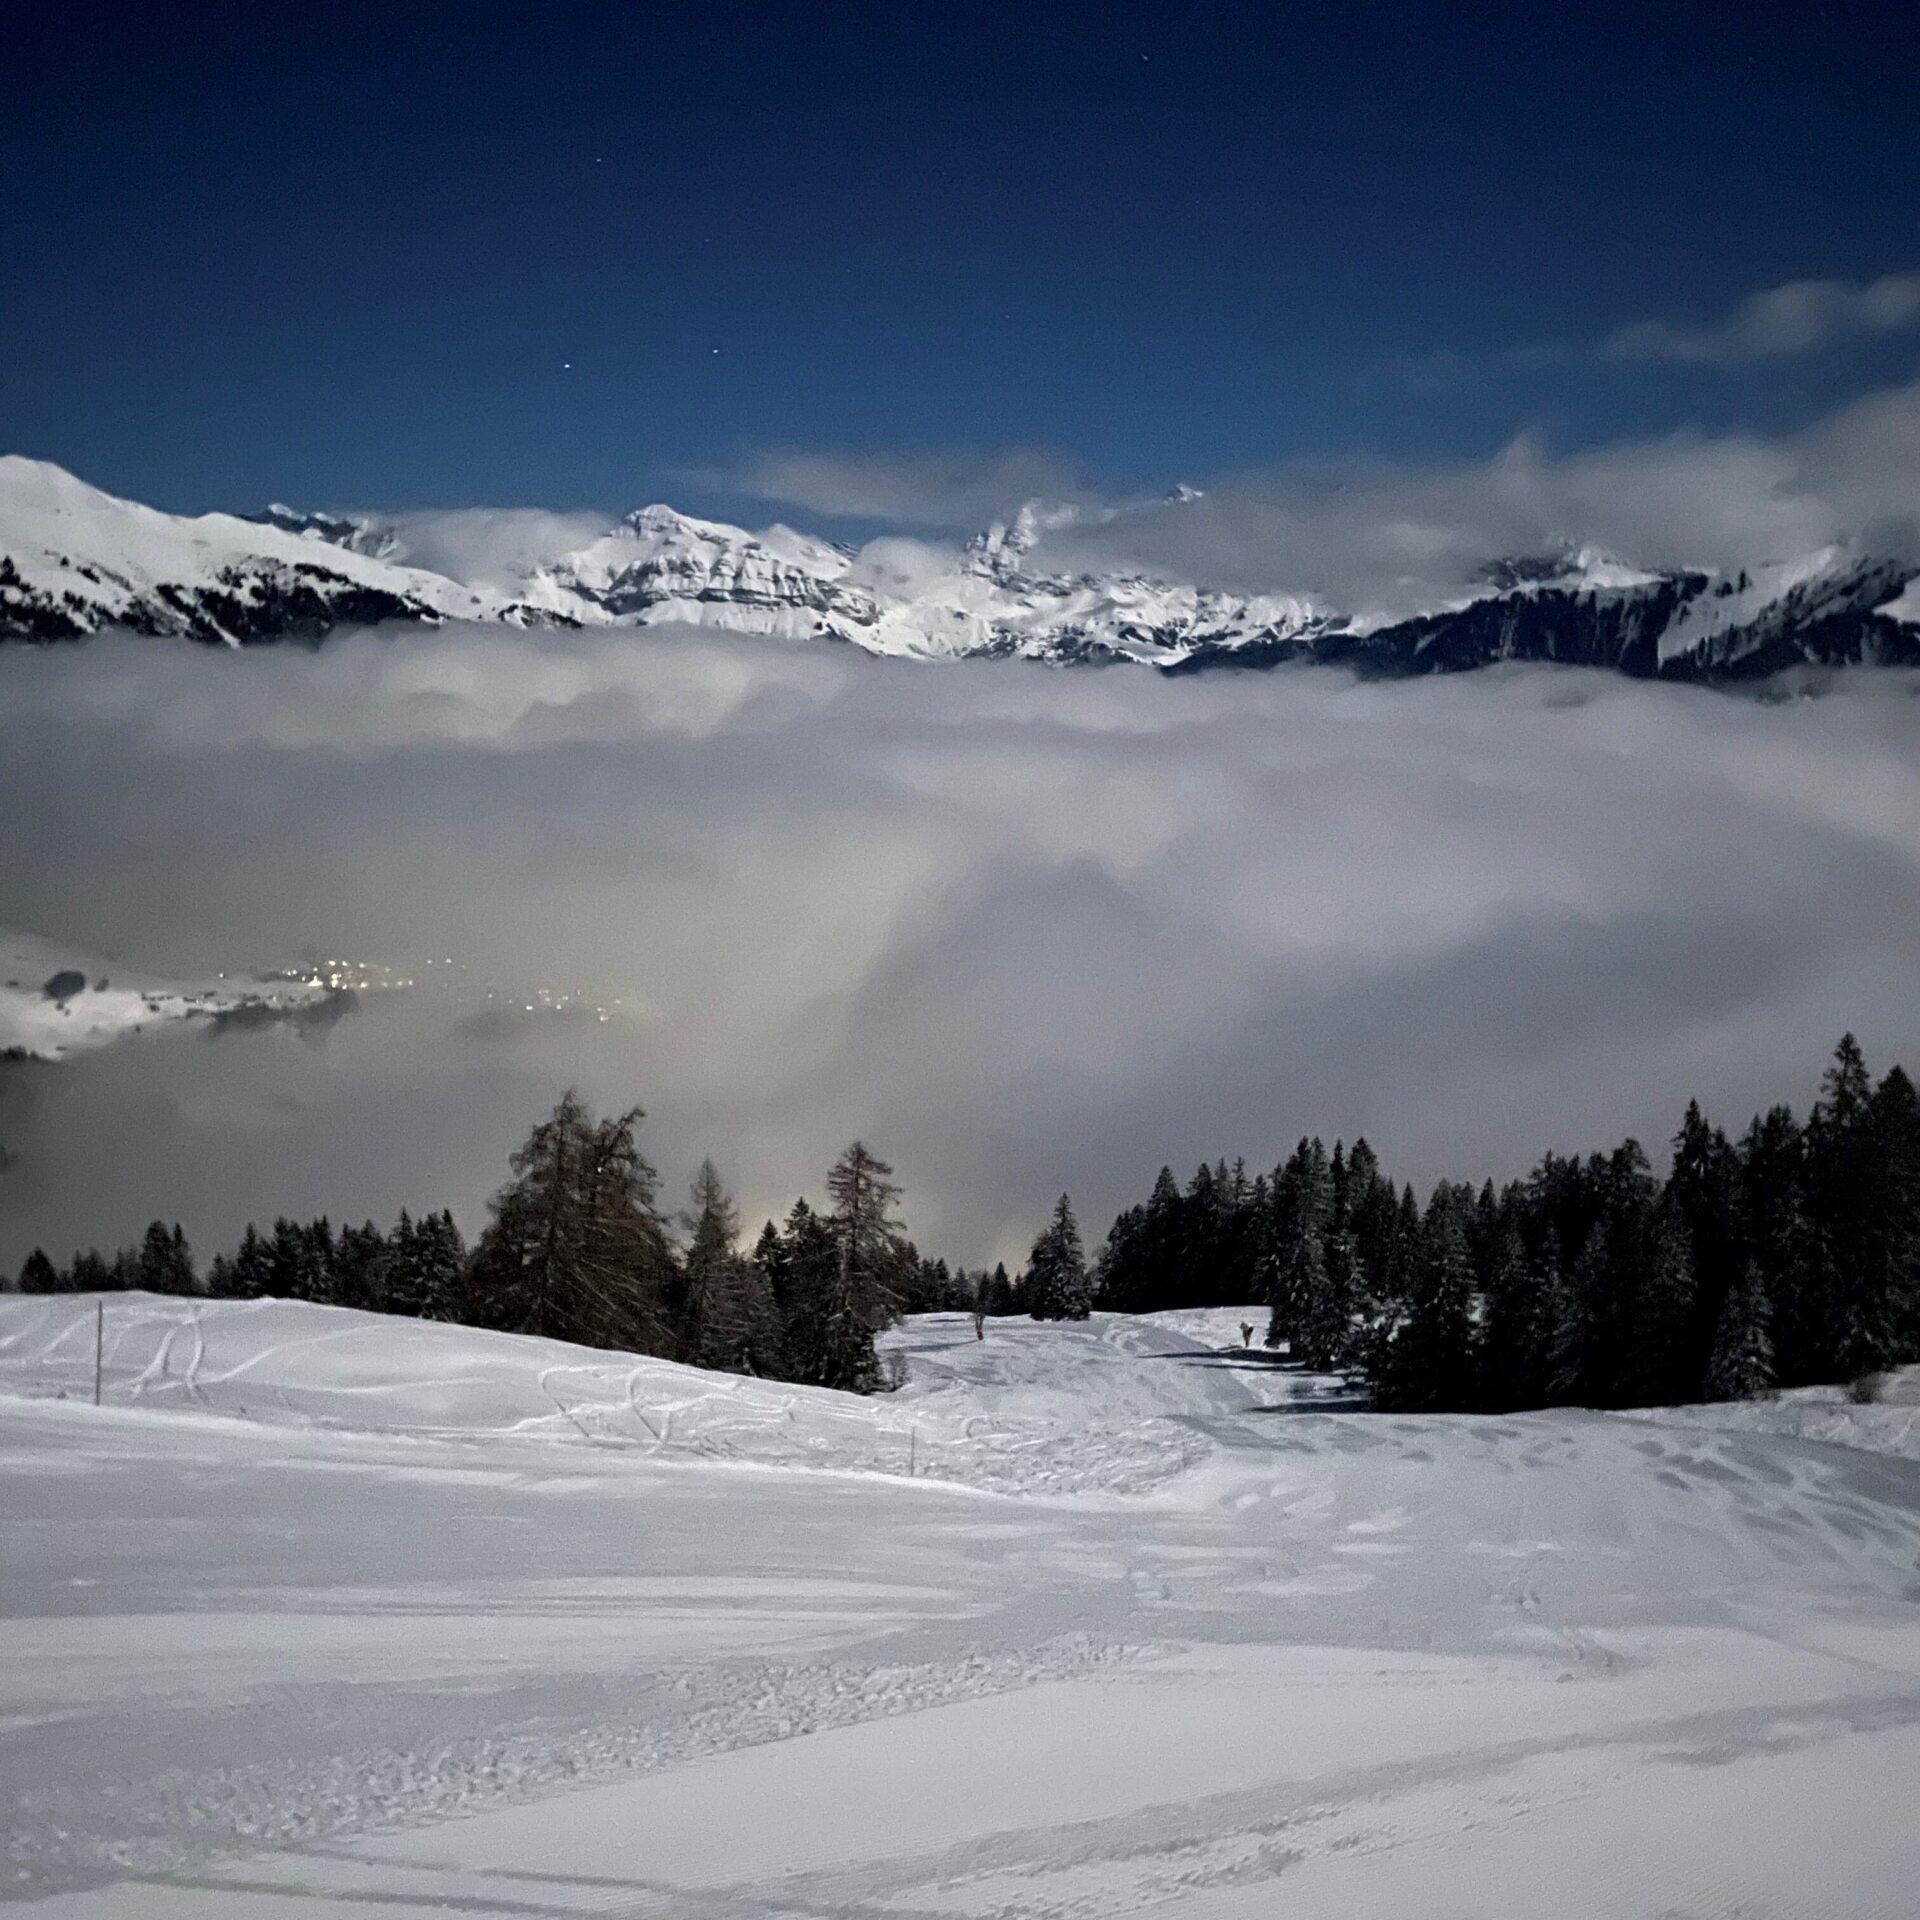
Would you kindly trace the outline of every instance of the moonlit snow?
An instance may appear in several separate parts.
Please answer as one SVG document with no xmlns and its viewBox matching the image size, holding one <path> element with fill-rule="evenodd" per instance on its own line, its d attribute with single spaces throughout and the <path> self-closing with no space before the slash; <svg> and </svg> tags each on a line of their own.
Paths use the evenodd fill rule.
<svg viewBox="0 0 1920 1920">
<path fill-rule="evenodd" d="M 229 978 L 223 973 L 196 981 L 162 979 L 103 964 L 96 958 L 20 933 L 0 929 L 0 1056 L 50 1062 L 168 1029 L 178 1023 L 214 1028 L 242 1020 L 312 1022 L 345 1012 L 343 977 L 316 969 L 261 978 Z"/>
<path fill-rule="evenodd" d="M 92 1408 L 93 1298 L 0 1302 L 0 1444 L 7 1489 L 5 1754 L 14 1888 L 51 1920 L 367 1920 L 413 1910 L 460 1915 L 1274 1915 L 1907 1915 L 1920 1860 L 1908 1803 L 1920 1756 L 1920 1630 L 1913 1607 L 1916 1460 L 1878 1451 L 1884 1424 L 1802 1437 L 1788 1404 L 1756 1431 L 1720 1431 L 1708 1415 L 1385 1418 L 1342 1410 L 1332 1386 L 1240 1348 L 1237 1310 L 1055 1325 L 925 1316 L 887 1336 L 910 1370 L 902 1392 L 865 1401 L 545 1343 L 277 1302 L 209 1304 L 126 1294 L 106 1300 L 106 1407 Z M 1920 1382 L 1902 1376 L 1877 1416 L 1913 1412 Z"/>
</svg>

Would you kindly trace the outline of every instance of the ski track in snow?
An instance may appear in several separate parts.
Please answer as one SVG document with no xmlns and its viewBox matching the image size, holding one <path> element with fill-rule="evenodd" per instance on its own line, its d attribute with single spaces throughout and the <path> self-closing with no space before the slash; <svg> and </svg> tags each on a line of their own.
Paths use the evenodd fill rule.
<svg viewBox="0 0 1920 1920">
<path fill-rule="evenodd" d="M 440 1439 L 554 1436 L 678 1457 L 912 1475 L 1000 1492 L 1137 1492 L 1183 1472 L 1208 1450 L 1176 1417 L 1244 1405 L 1246 1392 L 1213 1378 L 1183 1395 L 1099 1399 L 1079 1385 L 1111 1372 L 1114 1354 L 1193 1353 L 1185 1333 L 1111 1315 L 1062 1334 L 1075 1352 L 1039 1377 L 996 1363 L 1003 1343 L 975 1343 L 965 1316 L 931 1316 L 888 1339 L 914 1369 L 907 1392 L 862 1402 L 846 1396 L 571 1347 L 278 1301 L 191 1301 L 131 1294 L 107 1296 L 104 1396 L 108 1405 L 143 1408 L 188 1404 L 213 1413 Z M 0 1388 L 37 1397 L 91 1397 L 93 1315 L 61 1295 L 14 1302 L 0 1328 Z M 980 1413 L 976 1394 L 992 1388 L 1000 1411 Z"/>
<path fill-rule="evenodd" d="M 1881 1406 L 1814 1391 L 1747 1406 L 1440 1419 L 1346 1411 L 1338 1387 L 1239 1344 L 1240 1309 L 1039 1326 L 926 1315 L 886 1337 L 910 1368 L 904 1391 L 866 1401 L 563 1346 L 273 1301 L 219 1303 L 108 1296 L 104 1409 L 93 1409 L 93 1299 L 0 1299 L 0 1456 L 9 1520 L 0 1550 L 0 1766 L 12 1796 L 4 1889 L 50 1920 L 387 1920 L 396 1912 L 1075 1920 L 1151 1911 L 1233 1920 L 1279 1912 L 1438 1916 L 1571 1915 L 1908 1917 L 1920 1856 L 1907 1801 L 1920 1759 L 1920 1371 L 1896 1377 Z"/>
</svg>

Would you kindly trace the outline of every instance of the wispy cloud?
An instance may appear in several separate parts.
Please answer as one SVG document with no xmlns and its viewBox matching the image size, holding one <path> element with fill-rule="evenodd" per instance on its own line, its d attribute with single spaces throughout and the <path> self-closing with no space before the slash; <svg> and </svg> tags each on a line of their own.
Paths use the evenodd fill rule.
<svg viewBox="0 0 1920 1920">
<path fill-rule="evenodd" d="M 1081 497 L 1085 482 L 1068 460 L 1041 449 L 1015 448 L 997 451 L 936 454 L 890 453 L 852 454 L 791 449 L 759 451 L 735 471 L 694 473 L 686 478 L 830 518 L 868 519 L 947 530 L 976 528 L 1036 497 L 1059 501 Z"/>
<path fill-rule="evenodd" d="M 1599 354 L 1608 360 L 1655 362 L 1733 369 L 1855 341 L 1891 335 L 1920 326 L 1920 271 L 1890 274 L 1865 283 L 1835 279 L 1802 279 L 1758 292 L 1742 300 L 1729 317 L 1711 325 L 1690 327 L 1663 320 L 1646 320 L 1617 329 L 1600 343 Z"/>
<path fill-rule="evenodd" d="M 1348 610 L 1392 614 L 1465 589 L 1491 560 L 1592 545 L 1646 568 L 1739 568 L 1799 556 L 1846 537 L 1864 537 L 1903 548 L 1920 542 L 1914 477 L 1920 474 L 1920 383 L 1873 394 L 1791 435 L 1685 434 L 1562 452 L 1524 435 L 1489 460 L 1426 465 L 1373 463 L 1226 476 L 1211 482 L 1202 498 L 1107 518 L 1090 514 L 1047 537 L 1037 558 L 1062 568 L 1129 565 L 1174 578 L 1248 591 L 1305 592 Z"/>
<path fill-rule="evenodd" d="M 1610 364 L 1622 366 L 1668 365 L 1731 372 L 1920 330 L 1920 270 L 1885 275 L 1870 281 L 1810 278 L 1747 294 L 1725 317 L 1696 325 L 1655 317 L 1624 324 L 1598 337 L 1535 341 L 1477 353 L 1444 348 L 1398 360 L 1371 377 L 1421 391 L 1448 392 L 1501 377 Z"/>
<path fill-rule="evenodd" d="M 611 523 L 611 516 L 588 512 L 554 512 L 540 508 L 481 508 L 418 510 L 380 516 L 400 537 L 400 556 L 412 564 L 474 583 L 507 589 L 517 585 L 533 567 L 548 563 L 600 536 Z"/>
</svg>

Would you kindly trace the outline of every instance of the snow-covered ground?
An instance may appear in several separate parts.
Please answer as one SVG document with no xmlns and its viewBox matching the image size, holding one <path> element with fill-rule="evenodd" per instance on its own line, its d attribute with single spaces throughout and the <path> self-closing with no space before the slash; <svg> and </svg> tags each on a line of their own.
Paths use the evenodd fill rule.
<svg viewBox="0 0 1920 1920">
<path fill-rule="evenodd" d="M 265 980 L 238 976 L 185 981 L 125 969 L 32 935 L 0 928 L 0 1053 L 51 1062 L 184 1021 L 319 1019 L 344 1009 L 354 983 L 320 971 Z"/>
<path fill-rule="evenodd" d="M 103 1409 L 93 1408 L 92 1299 L 1 1300 L 0 1773 L 9 1787 L 12 1892 L 59 1920 L 369 1920 L 411 1910 L 470 1915 L 848 1916 L 1734 1915 L 1908 1916 L 1920 1860 L 1909 1804 L 1920 1756 L 1919 1461 L 1788 1432 L 1708 1430 L 1727 1411 L 1415 1420 L 1332 1410 L 1334 1384 L 1297 1376 L 1229 1312 L 1051 1326 L 928 1316 L 890 1337 L 910 1369 L 903 1392 L 865 1403 L 568 1348 L 279 1303 L 222 1304 L 110 1298 Z"/>
<path fill-rule="evenodd" d="M 1846 1387 L 1826 1386 L 1790 1390 L 1766 1400 L 1641 1410 L 1634 1416 L 1662 1425 L 1781 1435 L 1920 1460 L 1920 1368 L 1907 1368 L 1885 1378 L 1878 1399 L 1857 1404 Z"/>
</svg>

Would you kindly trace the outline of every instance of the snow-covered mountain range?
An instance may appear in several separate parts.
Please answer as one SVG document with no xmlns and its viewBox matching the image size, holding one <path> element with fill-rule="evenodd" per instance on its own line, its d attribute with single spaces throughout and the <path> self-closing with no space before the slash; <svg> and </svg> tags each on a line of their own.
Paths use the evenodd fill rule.
<svg viewBox="0 0 1920 1920">
<path fill-rule="evenodd" d="M 1920 664 L 1920 565 L 1842 543 L 1738 574 L 1642 569 L 1592 549 L 1517 557 L 1490 567 L 1468 588 L 1408 614 L 1354 611 L 1302 594 L 1239 594 L 1132 570 L 1057 571 L 1034 553 L 1054 519 L 1033 505 L 950 553 L 916 546 L 906 558 L 884 541 L 860 552 L 780 525 L 759 533 L 649 505 L 576 545 L 463 580 L 413 560 L 406 521 L 303 513 L 277 504 L 256 515 L 175 516 L 112 497 L 48 463 L 0 457 L 0 639 L 60 642 L 112 627 L 232 646 L 284 639 L 316 640 L 337 626 L 465 620 L 532 625 L 699 626 L 790 641 L 825 638 L 904 658 L 1012 657 L 1061 664 L 1137 661 L 1174 673 L 1319 660 L 1387 678 L 1468 669 L 1503 660 L 1545 660 L 1697 682 L 1751 679 L 1800 665 Z"/>
</svg>

